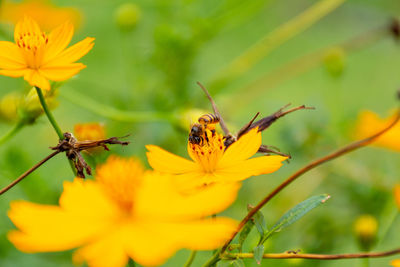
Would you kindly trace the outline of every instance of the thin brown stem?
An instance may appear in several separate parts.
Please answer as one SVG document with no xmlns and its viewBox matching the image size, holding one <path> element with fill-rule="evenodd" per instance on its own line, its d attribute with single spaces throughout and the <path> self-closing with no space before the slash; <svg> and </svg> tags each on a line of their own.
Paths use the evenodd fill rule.
<svg viewBox="0 0 400 267">
<path fill-rule="evenodd" d="M 197 82 L 197 83 L 202 90 L 203 90 L 211 104 L 214 112 L 216 116 L 217 115 L 219 117 L 220 121 L 219 120 L 220 125 L 226 136 L 231 135 L 230 131 L 228 130 L 227 126 L 224 121 L 213 99 L 206 88 L 199 82 Z"/>
<path fill-rule="evenodd" d="M 231 237 L 223 246 L 221 252 L 222 253 L 226 250 L 229 244 L 239 232 L 242 228 L 252 217 L 259 210 L 275 196 L 286 187 L 299 177 L 305 173 L 316 167 L 350 152 L 365 146 L 371 143 L 398 123 L 400 119 L 400 110 L 399 110 L 393 122 L 388 126 L 382 130 L 373 135 L 369 137 L 352 143 L 330 154 L 316 160 L 310 163 L 293 174 L 283 182 L 277 187 L 268 195 L 256 205 L 254 209 L 252 209 L 240 223 L 234 234 Z"/>
<path fill-rule="evenodd" d="M 329 260 L 351 259 L 358 258 L 373 258 L 389 256 L 397 254 L 400 254 L 400 248 L 394 250 L 379 252 L 367 252 L 357 253 L 335 254 L 305 254 L 287 253 L 289 252 L 281 253 L 268 253 L 263 255 L 263 258 L 272 259 L 286 259 L 299 258 L 306 259 Z M 247 258 L 254 258 L 254 253 L 230 253 L 228 254 L 224 254 L 224 258 L 228 259 Z"/>
<path fill-rule="evenodd" d="M 38 168 L 50 159 L 52 158 L 59 153 L 60 153 L 60 151 L 56 151 L 52 153 L 45 158 L 43 159 L 31 168 L 25 172 L 6 187 L 0 190 L 0 195 L 4 194 L 6 192 L 17 184 L 21 181 Z"/>
</svg>

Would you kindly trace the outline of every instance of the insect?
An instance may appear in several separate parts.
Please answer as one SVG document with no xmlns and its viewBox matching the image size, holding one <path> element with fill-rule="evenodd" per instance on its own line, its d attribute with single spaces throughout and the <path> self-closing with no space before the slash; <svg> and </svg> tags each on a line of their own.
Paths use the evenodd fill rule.
<svg viewBox="0 0 400 267">
<path fill-rule="evenodd" d="M 210 130 L 214 135 L 215 131 L 215 124 L 217 124 L 220 120 L 219 116 L 214 114 L 206 114 L 201 116 L 198 120 L 199 123 L 196 123 L 192 125 L 189 136 L 189 142 L 193 144 L 203 145 L 204 144 L 204 140 L 208 141 L 208 139 L 206 129 Z"/>
</svg>

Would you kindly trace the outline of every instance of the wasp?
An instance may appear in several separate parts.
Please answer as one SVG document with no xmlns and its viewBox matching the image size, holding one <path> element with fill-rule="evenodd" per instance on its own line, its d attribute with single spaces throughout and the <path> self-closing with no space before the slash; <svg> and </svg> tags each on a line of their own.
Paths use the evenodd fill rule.
<svg viewBox="0 0 400 267">
<path fill-rule="evenodd" d="M 212 114 L 204 114 L 206 115 L 202 115 L 198 120 L 198 123 L 193 124 L 190 131 L 189 138 L 189 142 L 193 144 L 203 145 L 205 139 L 208 143 L 208 137 L 206 131 L 206 129 L 210 130 L 214 135 L 215 131 L 215 124 L 219 123 L 220 119 L 218 115 Z"/>
</svg>

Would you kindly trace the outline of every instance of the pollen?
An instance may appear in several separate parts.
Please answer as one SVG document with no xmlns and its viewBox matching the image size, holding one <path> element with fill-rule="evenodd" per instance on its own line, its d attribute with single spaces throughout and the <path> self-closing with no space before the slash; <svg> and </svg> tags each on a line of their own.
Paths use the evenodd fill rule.
<svg viewBox="0 0 400 267">
<path fill-rule="evenodd" d="M 205 133 L 206 138 L 204 138 L 205 141 L 201 144 L 193 144 L 189 142 L 189 153 L 193 155 L 194 160 L 202 165 L 204 171 L 208 173 L 212 173 L 216 168 L 217 163 L 222 156 L 224 152 L 225 147 L 224 143 L 224 139 L 222 135 L 211 131 L 207 129 Z"/>
<path fill-rule="evenodd" d="M 35 55 L 39 49 L 47 45 L 49 40 L 48 39 L 47 35 L 43 32 L 39 34 L 27 32 L 25 33 L 21 33 L 17 36 L 16 41 L 16 45 L 17 43 L 18 47 L 30 52 L 33 52 Z"/>
</svg>

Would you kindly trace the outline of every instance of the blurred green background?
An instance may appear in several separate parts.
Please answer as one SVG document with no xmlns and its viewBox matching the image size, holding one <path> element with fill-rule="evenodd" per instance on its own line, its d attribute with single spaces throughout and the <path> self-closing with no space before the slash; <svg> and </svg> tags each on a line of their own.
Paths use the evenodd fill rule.
<svg viewBox="0 0 400 267">
<path fill-rule="evenodd" d="M 267 54 L 256 54 L 257 64 L 249 64 L 247 71 L 228 71 L 228 66 L 247 49 L 294 17 L 321 1 L 302 0 L 294 1 L 254 0 L 250 1 L 228 0 L 214 1 L 170 0 L 104 1 L 82 0 L 78 1 L 53 1 L 57 6 L 74 6 L 82 12 L 83 23 L 74 36 L 72 44 L 87 36 L 96 37 L 94 48 L 81 61 L 88 67 L 60 88 L 57 107 L 54 114 L 62 129 L 72 131 L 74 124 L 86 122 L 104 122 L 108 136 L 122 136 L 130 134 L 128 138 L 132 143 L 127 147 L 113 146 L 110 152 L 125 156 L 138 156 L 145 162 L 145 144 L 155 144 L 187 158 L 186 145 L 190 122 L 184 120 L 186 111 L 196 108 L 211 112 L 211 107 L 195 81 L 201 81 L 214 97 L 224 118 L 235 132 L 258 111 L 267 116 L 286 104 L 314 106 L 316 110 L 299 111 L 279 120 L 263 134 L 264 144 L 273 145 L 292 155 L 293 159 L 276 173 L 245 180 L 236 203 L 223 214 L 239 220 L 245 216 L 247 203 L 255 204 L 289 175 L 310 161 L 352 141 L 358 113 L 365 108 L 384 116 L 397 105 L 395 93 L 400 84 L 400 42 L 387 32 L 374 39 L 376 28 L 388 26 L 392 18 L 400 16 L 400 2 L 393 0 L 349 0 Z M 308 173 L 291 185 L 262 209 L 268 225 L 272 225 L 289 208 L 313 195 L 328 193 L 333 197 L 324 205 L 313 211 L 298 222 L 266 241 L 266 252 L 280 252 L 299 249 L 303 252 L 328 254 L 360 251 L 353 233 L 353 223 L 361 214 L 372 214 L 379 222 L 379 237 L 397 212 L 392 195 L 393 185 L 400 180 L 400 154 L 387 150 L 369 147 L 347 155 Z M 6 239 L 6 232 L 14 228 L 7 216 L 10 201 L 22 199 L 40 203 L 56 204 L 65 180 L 72 180 L 73 176 L 65 158 L 59 155 L 0 198 L 0 266 L 72 266 L 71 252 L 55 253 L 25 254 L 16 250 Z M 26 127 L 0 148 L 0 185 L 5 185 L 50 153 L 48 147 L 57 144 L 57 136 L 43 115 L 32 125 Z M 261 266 L 362 266 L 362 260 L 323 261 L 299 260 L 263 260 Z M 116 16 L 121 16 L 121 5 L 132 2 L 141 13 L 132 29 L 121 29 L 116 22 Z M 393 223 L 386 237 L 378 241 L 373 250 L 383 250 L 398 247 L 400 219 Z M 27 92 L 27 85 L 23 80 L 0 76 L 0 97 L 14 91 Z M 190 253 L 182 250 L 167 262 L 165 266 L 182 266 Z M 251 251 L 258 239 L 254 230 L 245 245 L 245 251 Z M 370 260 L 370 266 L 387 266 L 393 257 Z M 209 258 L 212 252 L 201 252 L 192 266 L 199 266 Z M 14 126 L 3 121 L 0 125 L 0 137 Z M 344 43 L 350 44 L 351 49 L 320 50 Z M 145 116 L 122 116 L 115 109 Z M 12 34 L 12 28 L 2 23 L 2 28 L 6 34 Z M 97 103 L 114 109 L 99 108 L 106 114 L 99 114 Z M 246 266 L 257 266 L 253 259 L 245 260 Z M 171 119 L 157 119 L 159 114 Z"/>
</svg>

